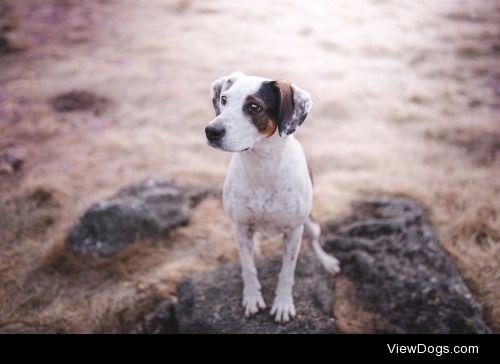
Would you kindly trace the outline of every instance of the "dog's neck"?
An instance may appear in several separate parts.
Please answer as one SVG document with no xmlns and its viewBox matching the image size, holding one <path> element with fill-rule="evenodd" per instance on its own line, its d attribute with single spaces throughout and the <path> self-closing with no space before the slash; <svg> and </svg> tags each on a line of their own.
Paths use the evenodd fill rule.
<svg viewBox="0 0 500 364">
<path fill-rule="evenodd" d="M 248 179 L 260 184 L 260 183 L 267 184 L 275 179 L 275 175 L 278 170 L 283 158 L 283 153 L 286 145 L 293 136 L 282 138 L 276 133 L 271 136 L 264 139 L 255 144 L 253 148 L 245 152 L 240 153 L 241 162 L 246 172 Z"/>
<path fill-rule="evenodd" d="M 254 159 L 268 159 L 272 156 L 280 156 L 283 149 L 285 145 L 289 138 L 284 138 L 280 137 L 278 133 L 274 133 L 274 134 L 261 140 L 254 145 L 253 148 L 242 154 L 242 156 L 248 156 Z"/>
</svg>

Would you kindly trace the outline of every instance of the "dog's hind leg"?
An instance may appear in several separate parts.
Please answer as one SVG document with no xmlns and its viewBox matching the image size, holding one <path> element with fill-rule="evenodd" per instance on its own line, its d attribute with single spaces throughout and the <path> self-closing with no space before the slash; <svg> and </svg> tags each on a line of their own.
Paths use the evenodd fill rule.
<svg viewBox="0 0 500 364">
<path fill-rule="evenodd" d="M 261 293 L 261 286 L 258 279 L 254 258 L 254 244 L 253 237 L 254 233 L 250 227 L 234 224 L 234 228 L 242 270 L 242 277 L 244 286 L 243 293 L 243 306 L 245 310 L 245 316 L 250 316 L 265 308 L 266 306 Z"/>
<path fill-rule="evenodd" d="M 320 244 L 319 239 L 321 231 L 321 227 L 310 218 L 312 217 L 308 217 L 304 225 L 304 238 L 308 240 L 311 248 L 319 259 L 324 268 L 330 273 L 335 274 L 340 271 L 340 266 L 339 262 L 335 257 L 328 254 L 323 250 Z"/>
</svg>

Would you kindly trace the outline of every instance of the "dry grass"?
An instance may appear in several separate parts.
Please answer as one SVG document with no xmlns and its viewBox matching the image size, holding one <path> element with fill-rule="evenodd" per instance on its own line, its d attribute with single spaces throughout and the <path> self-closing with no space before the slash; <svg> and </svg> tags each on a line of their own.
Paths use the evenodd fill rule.
<svg viewBox="0 0 500 364">
<path fill-rule="evenodd" d="M 137 319 L 161 299 L 172 295 L 181 276 L 237 258 L 228 222 L 217 199 L 207 199 L 197 208 L 190 224 L 158 240 L 141 242 L 108 261 L 86 261 L 69 255 L 63 251 L 63 239 L 79 213 L 90 204 L 150 175 L 172 177 L 181 183 L 220 188 L 230 155 L 210 149 L 204 145 L 203 128 L 213 116 L 207 90 L 213 79 L 237 69 L 274 78 L 287 78 L 311 92 L 315 103 L 311 115 L 297 134 L 305 149 L 315 175 L 315 218 L 323 222 L 345 215 L 353 198 L 386 194 L 403 194 L 417 199 L 425 206 L 445 248 L 484 309 L 489 326 L 500 333 L 500 173 L 498 167 L 498 112 L 500 108 L 499 38 L 500 6 L 494 1 L 379 1 L 257 2 L 251 8 L 230 0 L 198 1 L 51 1 L 34 8 L 35 1 L 16 2 L 0 1 L 11 9 L 0 20 L 9 42 L 22 50 L 0 55 L 0 158 L 8 153 L 23 156 L 22 168 L 0 173 L 0 250 L 0 331 L 88 332 L 128 330 Z M 108 100 L 106 108 L 59 113 L 50 105 L 55 96 L 77 90 Z M 263 255 L 279 250 L 275 241 L 263 239 Z"/>
<path fill-rule="evenodd" d="M 354 334 L 367 333 L 371 333 L 390 332 L 391 324 L 383 317 L 378 314 L 368 310 L 364 306 L 356 297 L 356 290 L 353 283 L 344 277 L 339 277 L 334 284 L 336 285 L 334 310 L 336 330 L 340 333 Z"/>
</svg>

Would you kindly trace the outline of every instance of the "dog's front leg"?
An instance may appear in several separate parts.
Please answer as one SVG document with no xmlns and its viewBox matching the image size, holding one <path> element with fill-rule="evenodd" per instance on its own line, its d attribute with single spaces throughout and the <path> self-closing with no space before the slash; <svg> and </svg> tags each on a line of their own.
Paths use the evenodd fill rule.
<svg viewBox="0 0 500 364">
<path fill-rule="evenodd" d="M 261 293 L 261 286 L 258 280 L 254 257 L 254 243 L 253 238 L 254 232 L 250 227 L 236 224 L 235 223 L 234 228 L 242 270 L 242 277 L 244 285 L 243 294 L 243 306 L 245 310 L 245 316 L 250 316 L 258 312 L 259 309 L 264 309 L 266 306 Z"/>
<path fill-rule="evenodd" d="M 271 315 L 275 315 L 275 320 L 278 322 L 287 322 L 297 314 L 294 306 L 292 291 L 294 282 L 294 275 L 303 232 L 303 225 L 284 233 L 282 267 L 279 275 L 278 284 L 275 292 L 276 294 L 271 311 Z"/>
</svg>

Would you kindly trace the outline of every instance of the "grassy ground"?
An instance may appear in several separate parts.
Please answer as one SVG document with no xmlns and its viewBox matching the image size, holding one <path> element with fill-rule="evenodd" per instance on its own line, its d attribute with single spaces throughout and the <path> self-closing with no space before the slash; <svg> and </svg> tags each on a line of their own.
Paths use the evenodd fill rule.
<svg viewBox="0 0 500 364">
<path fill-rule="evenodd" d="M 409 195 L 424 205 L 443 245 L 483 308 L 487 323 L 500 333 L 500 5 L 494 1 L 325 1 L 253 1 L 251 6 L 228 0 L 194 1 L 140 0 L 0 1 L 0 332 L 39 331 L 64 332 L 123 331 L 133 326 L 138 317 L 163 298 L 174 294 L 176 284 L 183 275 L 237 259 L 235 246 L 219 200 L 210 197 L 198 207 L 190 223 L 163 238 L 136 244 L 109 261 L 79 260 L 63 251 L 64 236 L 79 214 L 92 203 L 149 176 L 174 177 L 178 182 L 220 188 L 230 156 L 205 146 L 203 128 L 214 117 L 207 91 L 212 80 L 236 70 L 274 78 L 286 78 L 312 93 L 314 109 L 297 135 L 307 152 L 315 177 L 315 218 L 322 222 L 345 216 L 353 199 L 381 195 Z M 98 107 L 64 114 L 55 110 L 53 98 L 70 91 L 88 91 L 98 101 Z M 363 331 L 364 325 L 350 321 L 349 304 L 338 303 L 343 331 Z M 280 250 L 275 239 L 263 239 L 263 255 Z M 349 282 L 342 282 L 341 296 L 351 299 Z M 369 314 L 370 327 L 376 327 L 378 318 Z"/>
</svg>

